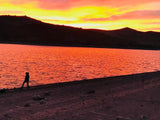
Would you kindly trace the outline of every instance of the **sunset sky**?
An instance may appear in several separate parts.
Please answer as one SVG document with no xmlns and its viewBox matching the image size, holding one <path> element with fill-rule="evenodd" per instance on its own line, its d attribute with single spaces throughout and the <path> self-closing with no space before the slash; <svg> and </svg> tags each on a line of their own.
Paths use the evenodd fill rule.
<svg viewBox="0 0 160 120">
<path fill-rule="evenodd" d="M 25 15 L 42 21 L 45 22 L 56 24 L 66 25 L 71 26 L 84 28 L 88 28 L 103 29 L 108 30 L 117 29 L 125 27 L 131 27 L 131 28 L 143 31 L 159 31 L 160 33 L 160 0 L 0 0 L 0 15 Z"/>
</svg>

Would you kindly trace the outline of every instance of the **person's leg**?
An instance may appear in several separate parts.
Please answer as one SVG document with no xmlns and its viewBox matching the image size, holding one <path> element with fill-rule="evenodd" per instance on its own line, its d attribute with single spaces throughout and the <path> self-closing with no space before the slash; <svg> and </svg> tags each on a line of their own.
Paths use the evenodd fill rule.
<svg viewBox="0 0 160 120">
<path fill-rule="evenodd" d="M 24 81 L 21 87 L 22 89 L 24 86 L 25 81 Z"/>
<path fill-rule="evenodd" d="M 29 82 L 27 82 L 27 86 L 29 89 Z"/>
</svg>

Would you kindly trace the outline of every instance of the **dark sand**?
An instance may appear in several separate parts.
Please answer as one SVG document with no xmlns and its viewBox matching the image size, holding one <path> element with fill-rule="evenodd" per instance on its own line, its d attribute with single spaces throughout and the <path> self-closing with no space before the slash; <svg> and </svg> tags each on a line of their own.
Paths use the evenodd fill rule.
<svg viewBox="0 0 160 120">
<path fill-rule="evenodd" d="M 17 89 L 6 90 L 6 93 L 0 93 L 0 120 L 160 120 L 160 71 L 156 72 L 131 75 L 122 76 L 105 78 L 96 79 L 65 83 L 45 85 L 32 87 L 30 89 L 24 88 L 23 90 Z"/>
</svg>

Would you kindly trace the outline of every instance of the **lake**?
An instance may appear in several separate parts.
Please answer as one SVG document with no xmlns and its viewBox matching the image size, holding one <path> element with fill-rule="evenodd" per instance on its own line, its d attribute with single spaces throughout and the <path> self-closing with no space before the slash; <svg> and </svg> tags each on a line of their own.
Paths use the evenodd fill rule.
<svg viewBox="0 0 160 120">
<path fill-rule="evenodd" d="M 43 46 L 26 45 L 4 44 L 0 44 L 0 88 L 9 88 L 20 87 L 22 84 L 25 76 L 25 72 L 30 72 L 30 82 L 31 86 L 43 84 L 63 82 L 79 80 L 96 78 L 100 78 L 112 76 L 125 75 L 139 73 L 156 71 L 160 71 L 160 50 L 139 50 L 119 49 L 97 48 L 68 47 Z"/>
</svg>

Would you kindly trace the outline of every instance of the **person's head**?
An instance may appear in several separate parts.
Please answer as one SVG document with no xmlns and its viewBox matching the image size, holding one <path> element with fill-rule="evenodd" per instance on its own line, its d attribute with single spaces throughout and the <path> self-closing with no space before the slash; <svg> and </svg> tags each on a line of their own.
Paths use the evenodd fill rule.
<svg viewBox="0 0 160 120">
<path fill-rule="evenodd" d="M 26 75 L 29 75 L 29 72 L 26 72 Z"/>
</svg>

